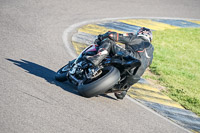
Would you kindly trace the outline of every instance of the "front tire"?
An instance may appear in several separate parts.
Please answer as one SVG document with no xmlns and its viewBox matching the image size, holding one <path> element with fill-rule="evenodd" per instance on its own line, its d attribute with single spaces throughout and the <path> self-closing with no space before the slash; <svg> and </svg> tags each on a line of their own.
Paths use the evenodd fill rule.
<svg viewBox="0 0 200 133">
<path fill-rule="evenodd" d="M 88 83 L 86 82 L 78 86 L 78 90 L 81 95 L 88 98 L 94 96 L 101 94 L 103 94 L 109 90 L 111 88 L 119 81 L 120 77 L 120 73 L 118 69 L 112 66 L 108 66 L 110 67 L 106 67 L 102 69 L 103 73 L 95 80 L 91 82 Z"/>
<path fill-rule="evenodd" d="M 75 62 L 75 59 L 71 61 L 70 60 L 68 64 L 64 66 L 60 69 L 58 70 L 55 76 L 55 79 L 60 82 L 63 82 L 67 80 L 67 74 L 70 69 L 71 65 Z"/>
<path fill-rule="evenodd" d="M 60 82 L 63 82 L 67 80 L 67 74 L 69 70 L 69 64 L 66 65 L 57 71 L 56 76 L 55 74 L 55 79 Z"/>
</svg>

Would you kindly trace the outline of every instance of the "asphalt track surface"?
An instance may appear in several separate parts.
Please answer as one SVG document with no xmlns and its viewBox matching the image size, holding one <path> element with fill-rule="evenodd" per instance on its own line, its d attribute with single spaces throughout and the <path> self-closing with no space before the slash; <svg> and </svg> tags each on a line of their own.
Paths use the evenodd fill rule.
<svg viewBox="0 0 200 133">
<path fill-rule="evenodd" d="M 69 53 L 74 51 L 67 51 L 63 43 L 62 36 L 65 29 L 74 24 L 84 21 L 108 18 L 133 17 L 163 17 L 200 19 L 200 1 L 196 0 L 167 0 L 143 1 L 145 0 L 136 1 L 122 0 L 124 1 L 109 0 L 111 1 L 103 0 L 99 1 L 91 0 L 62 0 L 56 1 L 45 0 L 41 1 L 37 0 L 0 0 L 0 133 L 17 133 L 46 132 L 50 133 L 65 132 L 69 133 L 76 132 L 112 132 L 139 133 L 143 132 L 152 133 L 158 132 L 161 133 L 188 132 L 188 131 L 151 111 L 136 102 L 126 98 L 123 100 L 116 100 L 114 95 L 94 97 L 89 99 L 79 96 L 77 92 L 73 90 L 73 86 L 61 83 L 54 80 L 54 74 L 59 68 L 73 58 Z"/>
</svg>

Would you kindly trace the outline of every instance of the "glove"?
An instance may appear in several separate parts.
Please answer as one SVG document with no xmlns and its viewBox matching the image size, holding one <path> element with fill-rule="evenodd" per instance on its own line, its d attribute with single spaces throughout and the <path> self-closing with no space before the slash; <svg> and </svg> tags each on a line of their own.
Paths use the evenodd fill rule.
<svg viewBox="0 0 200 133">
<path fill-rule="evenodd" d="M 106 34 L 101 34 L 103 35 L 98 35 L 98 40 L 102 41 L 103 40 L 109 36 Z"/>
<path fill-rule="evenodd" d="M 108 38 L 114 41 L 118 41 L 119 34 L 115 32 L 107 31 L 109 32 L 107 32 L 104 34 L 98 36 L 98 39 L 101 41 L 106 38 Z"/>
<path fill-rule="evenodd" d="M 108 31 L 107 33 L 98 35 L 98 40 L 102 41 L 103 40 L 108 37 Z"/>
<path fill-rule="evenodd" d="M 101 41 L 105 39 L 105 38 L 109 38 L 109 35 L 112 33 L 109 31 L 104 34 L 102 34 L 98 35 L 98 39 Z"/>
</svg>

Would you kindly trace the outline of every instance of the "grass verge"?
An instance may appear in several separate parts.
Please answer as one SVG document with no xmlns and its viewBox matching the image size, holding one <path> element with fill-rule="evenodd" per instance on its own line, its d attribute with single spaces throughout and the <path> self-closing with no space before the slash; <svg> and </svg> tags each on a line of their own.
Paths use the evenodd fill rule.
<svg viewBox="0 0 200 133">
<path fill-rule="evenodd" d="M 200 75 L 200 28 L 181 28 L 175 30 L 153 31 L 154 39 L 152 43 L 155 47 L 153 63 L 150 67 L 150 71 L 154 73 L 154 74 L 158 76 L 150 76 L 147 78 L 152 78 L 157 81 L 168 89 L 163 90 L 169 97 L 178 102 L 187 109 L 188 109 L 200 116 L 200 81 L 199 83 Z"/>
</svg>

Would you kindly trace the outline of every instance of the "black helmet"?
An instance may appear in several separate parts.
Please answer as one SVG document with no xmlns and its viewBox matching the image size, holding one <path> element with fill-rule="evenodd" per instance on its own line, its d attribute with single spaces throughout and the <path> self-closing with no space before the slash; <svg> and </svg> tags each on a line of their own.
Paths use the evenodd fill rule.
<svg viewBox="0 0 200 133">
<path fill-rule="evenodd" d="M 151 42 L 153 38 L 152 31 L 150 29 L 143 27 L 139 29 L 137 33 L 137 37 L 138 36 L 144 37 L 142 38 L 149 40 L 147 41 Z"/>
</svg>

